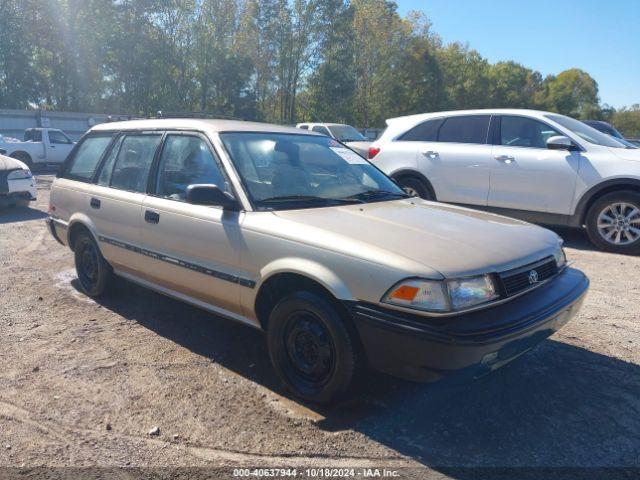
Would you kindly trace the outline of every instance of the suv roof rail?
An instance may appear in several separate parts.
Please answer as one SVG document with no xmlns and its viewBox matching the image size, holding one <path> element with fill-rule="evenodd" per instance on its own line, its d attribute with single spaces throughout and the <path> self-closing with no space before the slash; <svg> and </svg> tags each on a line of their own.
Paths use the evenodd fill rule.
<svg viewBox="0 0 640 480">
<path fill-rule="evenodd" d="M 167 112 L 160 110 L 156 114 L 156 116 L 150 118 L 191 118 L 214 119 L 237 120 L 245 120 L 242 118 L 231 115 L 214 112 Z"/>
</svg>

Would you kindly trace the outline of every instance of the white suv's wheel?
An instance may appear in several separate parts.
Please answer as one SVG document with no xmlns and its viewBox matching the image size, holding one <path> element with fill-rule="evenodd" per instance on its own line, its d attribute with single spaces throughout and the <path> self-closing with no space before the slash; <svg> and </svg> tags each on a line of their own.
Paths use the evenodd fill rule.
<svg viewBox="0 0 640 480">
<path fill-rule="evenodd" d="M 412 177 L 401 177 L 397 182 L 400 187 L 402 188 L 405 193 L 412 197 L 419 197 L 424 199 L 431 200 L 432 196 L 430 194 L 429 189 L 425 186 L 423 182 L 416 178 Z"/>
<path fill-rule="evenodd" d="M 592 242 L 601 249 L 618 253 L 640 253 L 640 194 L 633 192 L 615 192 L 603 196 L 594 203 L 587 214 L 587 231 Z"/>
</svg>

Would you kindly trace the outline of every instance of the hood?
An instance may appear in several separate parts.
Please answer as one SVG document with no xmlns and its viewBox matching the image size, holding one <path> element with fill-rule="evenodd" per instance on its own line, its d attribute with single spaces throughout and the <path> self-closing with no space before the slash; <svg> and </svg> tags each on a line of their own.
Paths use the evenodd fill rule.
<svg viewBox="0 0 640 480">
<path fill-rule="evenodd" d="M 13 158 L 2 155 L 0 155 L 0 171 L 3 171 L 19 169 L 28 169 L 27 165 L 20 161 Z"/>
<path fill-rule="evenodd" d="M 361 155 L 367 158 L 369 148 L 372 142 L 364 141 L 357 141 L 355 142 L 345 142 L 346 146 L 347 145 L 352 149 L 356 151 Z"/>
<path fill-rule="evenodd" d="M 305 241 L 318 244 L 322 248 L 340 251 L 380 263 L 403 268 L 417 264 L 436 271 L 449 278 L 506 270 L 527 264 L 553 254 L 560 238 L 553 232 L 528 223 L 480 211 L 418 199 L 401 200 L 327 208 L 275 211 L 277 216 L 295 224 L 301 231 L 306 232 Z M 296 229 L 290 224 L 286 229 L 293 233 Z"/>
<path fill-rule="evenodd" d="M 608 149 L 619 158 L 624 160 L 635 161 L 640 161 L 640 148 L 636 149 L 610 148 Z"/>
</svg>

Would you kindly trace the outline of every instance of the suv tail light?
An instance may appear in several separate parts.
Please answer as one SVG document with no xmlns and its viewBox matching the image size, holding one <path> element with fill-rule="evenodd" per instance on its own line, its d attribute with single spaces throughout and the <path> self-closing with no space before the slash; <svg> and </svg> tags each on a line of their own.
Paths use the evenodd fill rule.
<svg viewBox="0 0 640 480">
<path fill-rule="evenodd" d="M 368 151 L 368 159 L 372 159 L 379 153 L 381 149 L 378 147 L 370 147 Z"/>
</svg>

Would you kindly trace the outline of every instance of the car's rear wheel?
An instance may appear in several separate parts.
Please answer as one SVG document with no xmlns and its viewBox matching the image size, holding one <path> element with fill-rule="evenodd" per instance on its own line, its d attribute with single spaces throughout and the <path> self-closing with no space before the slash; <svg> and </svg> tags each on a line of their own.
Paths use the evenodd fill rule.
<svg viewBox="0 0 640 480">
<path fill-rule="evenodd" d="M 291 294 L 281 300 L 275 307 L 270 315 L 267 332 L 269 352 L 273 364 L 278 375 L 286 386 L 297 396 L 305 400 L 318 403 L 328 403 L 336 400 L 348 393 L 353 386 L 356 374 L 359 369 L 361 356 L 355 334 L 347 326 L 345 319 L 331 301 L 316 293 L 304 291 Z"/>
<path fill-rule="evenodd" d="M 404 190 L 404 192 L 413 197 L 418 197 L 429 200 L 433 199 L 431 194 L 428 188 L 423 181 L 417 178 L 408 176 L 409 177 L 402 177 L 397 180 L 398 185 Z"/>
<path fill-rule="evenodd" d="M 98 246 L 94 239 L 89 232 L 84 231 L 80 233 L 75 241 L 74 249 L 76 270 L 81 288 L 89 297 L 98 297 L 105 293 L 111 282 L 113 274 L 112 268 L 106 261 L 99 250 Z"/>
<path fill-rule="evenodd" d="M 586 224 L 588 234 L 592 243 L 602 250 L 618 253 L 635 254 L 640 253 L 640 194 L 630 191 L 608 193 L 596 200 L 587 213 Z"/>
<path fill-rule="evenodd" d="M 30 155 L 27 154 L 23 152 L 15 152 L 17 153 L 11 155 L 11 157 L 22 162 L 26 164 L 28 168 L 32 171 L 34 171 L 34 165 Z"/>
</svg>

